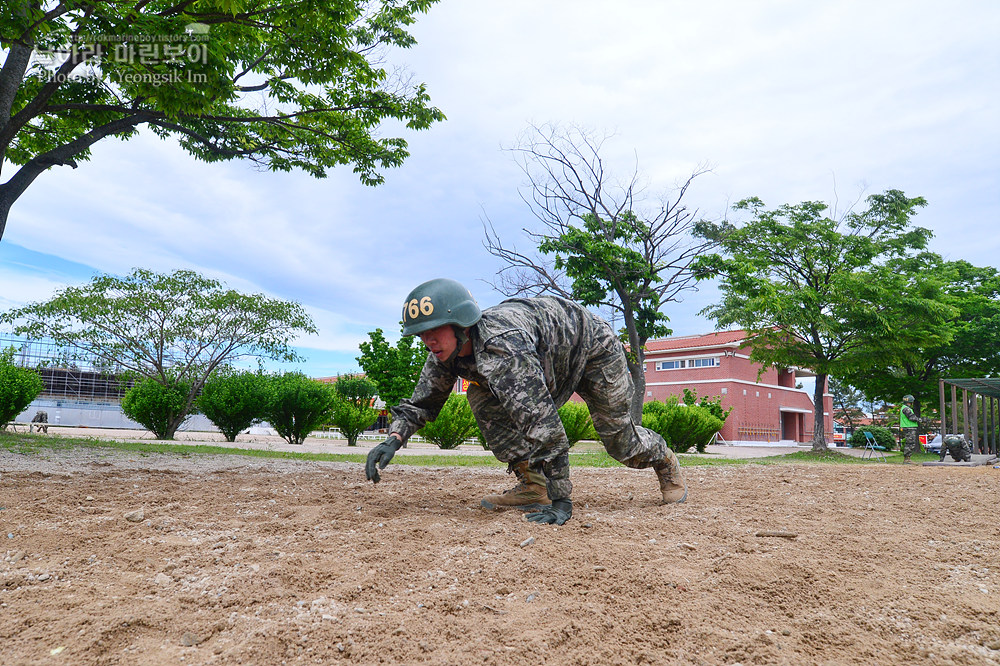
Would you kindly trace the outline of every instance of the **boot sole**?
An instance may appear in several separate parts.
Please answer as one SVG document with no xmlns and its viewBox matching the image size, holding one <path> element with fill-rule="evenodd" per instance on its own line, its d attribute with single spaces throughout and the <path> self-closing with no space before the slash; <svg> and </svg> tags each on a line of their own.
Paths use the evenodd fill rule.
<svg viewBox="0 0 1000 666">
<path fill-rule="evenodd" d="M 552 505 L 550 504 L 540 504 L 514 505 L 503 505 L 495 504 L 483 499 L 481 502 L 481 508 L 489 510 L 499 511 L 511 509 L 515 509 L 523 511 L 539 511 Z"/>
</svg>

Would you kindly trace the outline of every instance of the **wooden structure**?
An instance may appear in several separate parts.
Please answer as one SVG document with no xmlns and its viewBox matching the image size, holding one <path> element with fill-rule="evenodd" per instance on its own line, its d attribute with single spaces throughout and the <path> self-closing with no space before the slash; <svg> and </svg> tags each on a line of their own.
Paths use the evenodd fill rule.
<svg viewBox="0 0 1000 666">
<path fill-rule="evenodd" d="M 972 446 L 973 453 L 996 455 L 1000 452 L 1000 394 L 1000 379 L 984 378 L 982 379 L 943 379 L 939 381 L 939 392 L 942 441 L 946 433 L 963 434 Z M 950 387 L 950 418 L 947 418 L 946 405 L 946 387 Z"/>
</svg>

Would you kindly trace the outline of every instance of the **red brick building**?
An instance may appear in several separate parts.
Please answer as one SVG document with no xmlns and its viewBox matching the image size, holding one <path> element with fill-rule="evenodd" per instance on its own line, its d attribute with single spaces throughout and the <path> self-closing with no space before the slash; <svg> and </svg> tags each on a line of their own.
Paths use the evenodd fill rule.
<svg viewBox="0 0 1000 666">
<path fill-rule="evenodd" d="M 799 378 L 815 376 L 812 372 L 802 369 L 765 369 L 758 378 L 760 366 L 750 361 L 745 331 L 740 330 L 648 341 L 646 348 L 645 368 L 646 386 L 645 401 L 662 400 L 672 395 L 681 396 L 685 388 L 695 390 L 698 396 L 720 397 L 724 408 L 733 408 L 721 432 L 722 437 L 728 444 L 803 443 L 811 441 L 813 433 L 814 407 L 811 392 L 796 388 Z M 833 443 L 832 398 L 826 393 L 823 400 L 824 430 L 828 443 Z"/>
</svg>

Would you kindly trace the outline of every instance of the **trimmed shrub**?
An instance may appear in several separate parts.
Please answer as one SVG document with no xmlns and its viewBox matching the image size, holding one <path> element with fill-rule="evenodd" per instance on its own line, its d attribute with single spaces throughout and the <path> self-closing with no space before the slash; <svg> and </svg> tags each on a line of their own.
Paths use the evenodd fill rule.
<svg viewBox="0 0 1000 666">
<path fill-rule="evenodd" d="M 359 435 L 374 423 L 378 417 L 378 412 L 372 407 L 376 394 L 377 388 L 374 382 L 360 376 L 349 375 L 343 377 L 339 377 L 334 386 L 336 398 L 330 423 L 336 426 L 347 440 L 348 446 L 355 446 Z"/>
<path fill-rule="evenodd" d="M 587 404 L 570 401 L 559 408 L 558 413 L 571 446 L 581 440 L 594 440 L 598 439 Z"/>
<path fill-rule="evenodd" d="M 277 432 L 283 438 L 291 444 L 300 445 L 311 432 L 331 420 L 337 400 L 335 390 L 330 386 L 309 378 L 300 372 L 288 372 L 278 375 L 272 375 L 268 379 L 270 397 L 265 419 Z"/>
<path fill-rule="evenodd" d="M 199 409 L 223 434 L 228 442 L 234 442 L 240 432 L 261 421 L 268 407 L 269 397 L 268 378 L 258 372 L 226 372 L 214 375 L 206 382 L 196 403 Z"/>
<path fill-rule="evenodd" d="M 187 406 L 187 399 L 191 388 L 189 383 L 182 381 L 172 381 L 167 385 L 150 378 L 144 378 L 127 390 L 121 401 L 122 410 L 129 418 L 149 429 L 158 439 L 172 440 L 175 431 L 183 421 L 177 422 L 178 417 L 185 413 Z"/>
<path fill-rule="evenodd" d="M 17 366 L 14 362 L 15 349 L 11 347 L 0 352 L 0 429 L 28 407 L 31 402 L 41 393 L 44 387 L 43 381 L 36 371 Z"/>
<path fill-rule="evenodd" d="M 690 406 L 697 405 L 708 410 L 710 414 L 724 422 L 733 408 L 723 409 L 721 405 L 721 396 L 716 396 L 710 399 L 705 395 L 698 399 L 696 390 L 685 388 L 683 391 L 683 403 Z"/>
<path fill-rule="evenodd" d="M 452 393 L 448 398 L 436 419 L 426 424 L 417 433 L 443 449 L 454 449 L 466 439 L 475 435 L 473 431 L 478 429 L 466 396 Z"/>
<path fill-rule="evenodd" d="M 890 451 L 894 449 L 896 445 L 896 438 L 889 428 L 878 426 L 872 426 L 868 427 L 860 427 L 854 430 L 848 443 L 851 448 L 863 448 L 866 444 L 866 438 L 863 431 L 867 431 L 872 433 L 878 446 L 884 447 L 886 451 Z"/>
<path fill-rule="evenodd" d="M 723 421 L 712 414 L 710 409 L 696 405 L 678 404 L 676 397 L 669 397 L 666 402 L 651 401 L 643 404 L 642 425 L 647 428 L 661 435 L 676 453 L 685 453 L 693 447 L 699 452 L 704 452 L 713 435 L 721 429 Z"/>
</svg>

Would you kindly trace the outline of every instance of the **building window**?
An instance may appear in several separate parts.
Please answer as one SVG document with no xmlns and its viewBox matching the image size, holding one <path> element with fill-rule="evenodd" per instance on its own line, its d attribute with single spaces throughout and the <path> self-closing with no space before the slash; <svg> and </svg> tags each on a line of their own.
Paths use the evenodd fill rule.
<svg viewBox="0 0 1000 666">
<path fill-rule="evenodd" d="M 692 368 L 714 367 L 719 365 L 717 357 L 709 358 L 681 359 L 662 361 L 657 362 L 655 367 L 657 371 L 666 370 Z"/>
<path fill-rule="evenodd" d="M 721 393 L 722 395 L 726 395 L 728 393 L 728 389 L 727 387 L 723 387 L 722 389 L 721 387 Z"/>
</svg>

